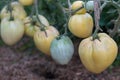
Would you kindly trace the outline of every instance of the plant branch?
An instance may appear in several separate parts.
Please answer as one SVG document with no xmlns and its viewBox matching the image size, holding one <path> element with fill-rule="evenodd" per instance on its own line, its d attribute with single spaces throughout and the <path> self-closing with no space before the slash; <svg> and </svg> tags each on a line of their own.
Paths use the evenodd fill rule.
<svg viewBox="0 0 120 80">
<path fill-rule="evenodd" d="M 120 9 L 120 5 L 116 2 L 114 1 L 110 1 L 106 0 L 106 2 L 105 0 L 101 7 L 101 10 L 103 10 L 103 8 L 107 5 L 113 5 L 116 9 Z"/>
<path fill-rule="evenodd" d="M 105 0 L 103 4 L 102 4 L 100 8 L 101 9 L 101 13 L 102 11 L 107 4 L 107 0 Z"/>
<path fill-rule="evenodd" d="M 33 4 L 32 7 L 32 8 L 30 16 L 32 19 L 32 17 L 35 13 L 35 8 Z"/>
<path fill-rule="evenodd" d="M 94 33 L 93 34 L 93 40 L 97 38 L 98 37 L 97 34 L 99 30 L 101 30 L 99 26 L 100 14 L 100 1 L 98 0 L 94 0 L 94 12 L 95 24 L 96 29 Z"/>
<path fill-rule="evenodd" d="M 41 28 L 47 27 L 41 22 L 41 20 L 39 18 L 38 5 L 38 0 L 35 0 L 34 4 L 36 15 L 37 19 L 41 26 Z"/>
<path fill-rule="evenodd" d="M 13 1 L 14 0 L 10 0 L 9 2 L 8 0 L 8 4 L 7 9 L 10 13 L 10 20 L 13 20 L 14 19 L 12 13 L 13 8 L 12 8 L 11 4 Z"/>
<path fill-rule="evenodd" d="M 34 0 L 34 4 L 36 15 L 37 19 L 40 24 L 41 31 L 42 29 L 45 33 L 45 34 L 47 38 L 47 33 L 45 29 L 46 26 L 42 23 L 39 17 L 38 6 L 38 0 Z"/>
<path fill-rule="evenodd" d="M 69 18 L 72 14 L 71 13 L 71 4 L 70 0 L 68 0 L 68 4 L 69 10 Z"/>
<path fill-rule="evenodd" d="M 120 13 L 116 21 L 115 22 L 113 30 L 110 31 L 109 34 L 112 38 L 113 37 L 117 34 L 115 33 L 119 33 L 120 21 Z"/>
<path fill-rule="evenodd" d="M 67 25 L 68 27 L 67 23 L 68 25 L 68 20 L 65 9 L 64 8 L 58 0 L 56 0 L 57 4 L 56 2 L 57 5 L 63 13 L 64 18 L 66 23 L 62 26 L 65 28 L 65 31 L 63 35 L 67 35 Z M 69 4 L 71 3 L 69 2 L 68 0 Z"/>
<path fill-rule="evenodd" d="M 118 0 L 117 2 L 119 5 L 120 1 L 120 0 Z"/>
<path fill-rule="evenodd" d="M 112 0 L 111 1 L 105 0 L 107 1 L 104 1 L 103 5 L 101 7 L 101 12 L 106 5 L 110 5 L 114 6 L 117 10 L 119 15 L 117 19 L 116 21 L 115 19 L 114 26 L 113 30 L 110 30 L 109 33 L 110 36 L 113 37 L 118 33 L 119 33 L 120 19 L 120 5 L 117 3 L 120 2 L 120 0 L 117 2 L 116 2 Z"/>
</svg>

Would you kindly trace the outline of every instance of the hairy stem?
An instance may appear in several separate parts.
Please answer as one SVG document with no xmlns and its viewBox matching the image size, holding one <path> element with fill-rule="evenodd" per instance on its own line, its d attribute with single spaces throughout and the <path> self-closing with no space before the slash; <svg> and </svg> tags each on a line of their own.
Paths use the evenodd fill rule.
<svg viewBox="0 0 120 80">
<path fill-rule="evenodd" d="M 94 33 L 93 34 L 93 40 L 97 38 L 98 37 L 97 34 L 100 29 L 99 25 L 100 15 L 100 1 L 98 0 L 94 0 L 94 12 L 95 24 L 96 29 Z"/>
<path fill-rule="evenodd" d="M 65 24 L 63 26 L 65 29 L 65 31 L 63 35 L 67 35 L 68 31 L 67 33 L 67 25 L 68 27 L 67 23 L 68 25 L 68 20 L 65 9 L 64 8 L 58 0 L 56 0 L 57 4 L 56 2 L 57 5 L 63 13 L 64 18 L 65 20 Z M 69 1 L 68 0 L 68 2 L 69 2 Z"/>
<path fill-rule="evenodd" d="M 10 0 L 9 2 L 8 0 L 8 4 L 7 9 L 10 13 L 10 20 L 14 20 L 14 18 L 12 14 L 12 9 L 13 11 L 11 4 L 13 1 L 14 0 Z"/>
<path fill-rule="evenodd" d="M 32 7 L 32 8 L 30 16 L 32 19 L 32 17 L 35 13 L 35 8 L 33 4 Z"/>
<path fill-rule="evenodd" d="M 71 10 L 71 4 L 70 0 L 68 0 L 68 4 L 69 10 L 69 17 L 72 15 Z"/>
<path fill-rule="evenodd" d="M 120 22 L 120 13 L 119 16 L 115 22 L 113 30 L 110 31 L 109 34 L 112 38 L 113 37 L 119 32 Z"/>
<path fill-rule="evenodd" d="M 38 5 L 38 0 L 35 0 L 34 4 L 36 15 L 37 19 L 40 24 L 40 29 L 44 31 L 47 38 L 47 33 L 45 29 L 46 26 L 43 24 L 39 18 Z"/>
</svg>

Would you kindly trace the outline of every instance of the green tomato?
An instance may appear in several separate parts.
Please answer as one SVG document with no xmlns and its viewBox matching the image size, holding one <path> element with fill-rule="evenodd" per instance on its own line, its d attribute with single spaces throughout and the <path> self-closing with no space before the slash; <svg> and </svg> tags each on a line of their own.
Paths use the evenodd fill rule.
<svg viewBox="0 0 120 80">
<path fill-rule="evenodd" d="M 86 3 L 86 7 L 87 11 L 93 11 L 94 9 L 94 1 L 89 1 Z"/>
<path fill-rule="evenodd" d="M 51 55 L 54 60 L 58 63 L 62 65 L 68 64 L 68 63 L 71 59 L 73 55 L 74 51 L 74 47 L 72 42 L 70 38 L 66 36 L 63 36 L 58 39 L 56 37 L 52 42 L 50 48 Z"/>
</svg>

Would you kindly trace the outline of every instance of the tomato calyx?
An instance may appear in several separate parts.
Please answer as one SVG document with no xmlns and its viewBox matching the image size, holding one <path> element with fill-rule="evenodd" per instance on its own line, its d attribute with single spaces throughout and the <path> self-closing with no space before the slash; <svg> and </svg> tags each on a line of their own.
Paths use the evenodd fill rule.
<svg viewBox="0 0 120 80">
<path fill-rule="evenodd" d="M 68 36 L 64 34 L 62 35 L 60 35 L 55 38 L 58 40 L 62 39 L 62 37 Z"/>
<path fill-rule="evenodd" d="M 56 39 L 59 40 L 61 39 L 61 36 L 57 36 Z"/>
<path fill-rule="evenodd" d="M 95 37 L 92 37 L 91 41 L 93 41 L 97 39 L 98 40 L 101 42 L 100 38 L 99 37 L 97 33 Z"/>
<path fill-rule="evenodd" d="M 44 32 L 47 38 L 48 36 L 45 28 L 44 27 L 39 29 L 42 31 L 44 31 Z"/>
<path fill-rule="evenodd" d="M 36 25 L 37 22 L 36 21 L 32 21 L 32 25 Z"/>
<path fill-rule="evenodd" d="M 71 14 L 73 15 L 78 11 L 84 8 L 85 8 L 84 4 L 81 4 L 83 5 L 75 10 L 72 10 Z"/>
<path fill-rule="evenodd" d="M 12 11 L 13 9 L 11 5 L 11 2 L 10 2 L 7 7 L 7 12 L 10 12 L 10 19 L 8 20 L 13 21 L 14 19 L 14 17 L 12 15 Z"/>
<path fill-rule="evenodd" d="M 98 34 L 99 29 L 96 29 L 92 36 L 93 36 L 92 41 L 95 41 L 93 40 L 98 39 L 100 41 Z"/>
</svg>

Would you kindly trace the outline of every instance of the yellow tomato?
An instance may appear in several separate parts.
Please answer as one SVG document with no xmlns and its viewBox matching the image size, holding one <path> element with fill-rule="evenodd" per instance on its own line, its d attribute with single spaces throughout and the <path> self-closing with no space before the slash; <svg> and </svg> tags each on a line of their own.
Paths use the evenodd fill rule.
<svg viewBox="0 0 120 80">
<path fill-rule="evenodd" d="M 22 5 L 19 3 L 15 1 L 16 2 L 12 2 L 11 5 L 12 9 L 13 7 L 12 11 L 12 15 L 14 18 L 18 18 L 22 20 L 25 18 L 26 18 L 27 14 L 24 9 Z M 6 7 L 5 5 L 1 11 L 1 15 L 0 13 L 1 20 L 2 19 L 6 17 L 10 17 L 10 13 L 7 9 L 7 5 Z"/>
<path fill-rule="evenodd" d="M 19 0 L 20 3 L 25 6 L 28 6 L 33 4 L 34 0 Z"/>
<path fill-rule="evenodd" d="M 90 72 L 97 73 L 101 73 L 103 71 L 112 64 L 116 57 L 118 52 L 118 48 L 116 42 L 106 34 L 104 33 L 99 33 L 98 35 L 98 39 L 92 40 L 92 37 L 87 38 L 82 41 L 79 46 L 79 55 L 81 60 L 83 64 Z"/>
<path fill-rule="evenodd" d="M 23 22 L 19 19 L 9 20 L 9 18 L 4 18 L 3 20 L 2 18 L 1 25 L 1 37 L 4 42 L 8 45 L 10 45 L 10 46 L 15 44 L 23 37 L 24 31 L 24 26 Z"/>
<path fill-rule="evenodd" d="M 37 48 L 41 51 L 47 55 L 50 55 L 50 46 L 53 39 L 59 35 L 59 32 L 56 30 L 58 29 L 56 29 L 52 26 L 47 27 L 45 29 L 46 33 L 43 31 L 39 31 L 35 32 L 34 37 L 34 41 Z"/>
<path fill-rule="evenodd" d="M 39 22 L 37 22 L 33 23 L 31 18 L 30 17 L 26 17 L 28 18 L 25 18 L 24 22 L 25 30 L 25 34 L 28 36 L 33 37 L 35 32 L 40 29 L 39 28 L 40 25 Z M 40 15 L 39 16 L 40 21 L 41 19 L 42 24 L 46 25 L 44 26 L 49 26 L 49 22 L 48 21 L 44 16 Z M 32 17 L 35 18 L 35 16 Z M 38 25 L 39 25 L 39 26 L 38 26 Z"/>
<path fill-rule="evenodd" d="M 76 10 L 81 7 L 86 5 L 85 4 L 83 1 L 74 1 L 71 7 L 73 9 L 71 10 Z M 83 8 L 76 12 L 76 14 L 85 14 L 86 12 L 86 10 L 84 6 Z"/>
<path fill-rule="evenodd" d="M 68 26 L 68 27 L 71 32 L 72 33 L 76 36 L 80 38 L 84 38 L 90 36 L 92 32 L 93 28 L 93 20 L 91 16 L 91 14 L 90 16 L 87 12 L 86 14 L 77 14 L 72 16 L 69 21 Z"/>
</svg>

